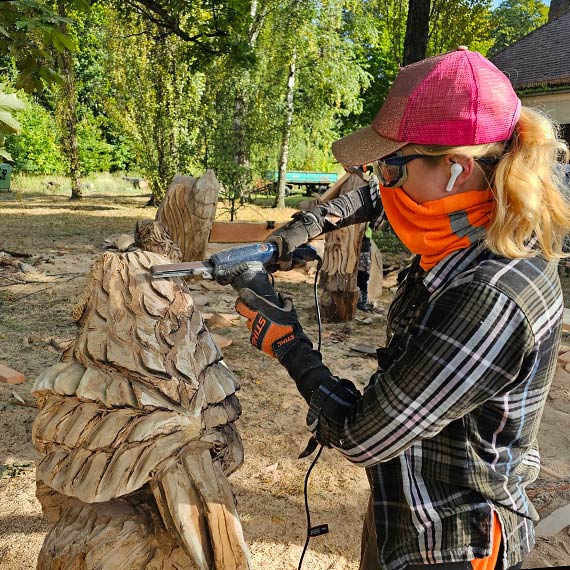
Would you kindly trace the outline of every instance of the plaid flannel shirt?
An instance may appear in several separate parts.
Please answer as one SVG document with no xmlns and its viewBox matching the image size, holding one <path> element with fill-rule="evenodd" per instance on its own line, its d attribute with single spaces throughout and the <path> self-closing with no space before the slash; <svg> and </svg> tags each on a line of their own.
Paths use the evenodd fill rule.
<svg viewBox="0 0 570 570">
<path fill-rule="evenodd" d="M 548 263 L 539 257 L 513 260 L 497 257 L 478 244 L 452 254 L 426 273 L 414 264 L 401 283 L 389 314 L 389 342 L 387 348 L 379 351 L 379 368 L 362 394 L 348 381 L 322 375 L 309 400 L 308 426 L 320 443 L 334 447 L 353 463 L 366 467 L 373 495 L 379 559 L 386 570 L 400 570 L 407 565 L 457 562 L 491 555 L 491 521 L 495 510 L 503 526 L 503 567 L 515 565 L 531 550 L 534 542 L 533 521 L 539 519 L 524 490 L 538 476 L 540 465 L 536 436 L 556 362 L 563 309 L 562 296 L 555 263 Z"/>
</svg>

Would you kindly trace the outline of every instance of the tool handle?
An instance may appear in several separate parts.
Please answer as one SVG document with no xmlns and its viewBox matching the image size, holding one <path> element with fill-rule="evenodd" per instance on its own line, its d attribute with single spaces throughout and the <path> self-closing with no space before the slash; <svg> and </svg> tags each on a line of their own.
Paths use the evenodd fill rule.
<svg viewBox="0 0 570 570">
<path fill-rule="evenodd" d="M 241 273 L 233 279 L 231 286 L 237 291 L 243 288 L 248 288 L 254 291 L 254 292 L 268 301 L 280 307 L 281 303 L 279 298 L 274 288 L 269 279 L 268 273 L 262 268 L 251 268 Z"/>
<path fill-rule="evenodd" d="M 268 243 L 256 243 L 243 245 L 220 251 L 212 255 L 208 260 L 214 267 L 231 266 L 237 265 L 243 262 L 256 261 L 265 265 L 269 264 L 272 260 L 277 258 L 277 248 L 274 244 Z"/>
<path fill-rule="evenodd" d="M 218 252 L 212 255 L 208 261 L 215 267 L 237 265 L 242 262 L 257 261 L 267 266 L 277 261 L 278 251 L 275 244 L 263 242 L 238 246 Z M 305 261 L 312 261 L 318 259 L 318 255 L 315 249 L 310 245 L 306 244 L 297 248 L 293 253 L 293 258 Z"/>
</svg>

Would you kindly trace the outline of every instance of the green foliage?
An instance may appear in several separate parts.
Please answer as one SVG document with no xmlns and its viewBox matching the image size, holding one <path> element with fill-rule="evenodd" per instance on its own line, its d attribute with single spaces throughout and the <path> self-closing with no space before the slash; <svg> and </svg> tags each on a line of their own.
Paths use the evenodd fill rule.
<svg viewBox="0 0 570 570">
<path fill-rule="evenodd" d="M 113 149 L 111 145 L 104 140 L 97 120 L 91 115 L 86 115 L 80 122 L 78 126 L 78 144 L 80 168 L 83 175 L 99 172 L 111 171 L 113 160 Z"/>
<path fill-rule="evenodd" d="M 74 49 L 74 43 L 69 36 L 61 32 L 60 26 L 68 20 L 61 17 L 45 2 L 38 0 L 15 0 L 0 2 L 0 53 L 6 54 L 12 58 L 15 63 L 18 73 L 16 81 L 16 88 L 24 90 L 29 93 L 40 92 L 46 83 L 60 82 L 60 77 L 51 64 L 49 50 L 53 49 L 58 52 Z"/>
<path fill-rule="evenodd" d="M 493 31 L 494 43 L 489 52 L 492 55 L 497 53 L 506 47 L 512 44 L 535 29 L 547 22 L 548 18 L 548 6 L 540 0 L 505 0 L 493 11 Z"/>
<path fill-rule="evenodd" d="M 396 235 L 389 224 L 385 223 L 377 232 L 374 232 L 372 238 L 379 250 L 385 253 L 404 253 L 409 251 Z"/>
<path fill-rule="evenodd" d="M 15 171 L 26 172 L 36 174 L 54 174 L 63 172 L 65 163 L 58 144 L 58 133 L 53 117 L 47 110 L 28 96 L 25 108 L 17 113 L 17 117 L 21 125 L 21 133 L 17 135 L 9 135 L 6 140 L 6 147 L 12 156 Z"/>
<path fill-rule="evenodd" d="M 184 47 L 185 59 L 191 66 L 192 71 L 204 70 L 219 58 L 225 58 L 235 63 L 248 65 L 252 62 L 253 56 L 248 36 L 249 30 L 257 22 L 252 22 L 251 2 L 247 0 L 197 0 L 190 2 L 186 0 L 117 0 L 114 4 L 124 17 L 129 19 L 132 25 L 146 27 L 149 33 L 159 42 L 167 37 L 176 38 Z"/>
<path fill-rule="evenodd" d="M 222 183 L 226 202 L 234 215 L 240 207 L 242 191 L 250 189 L 266 170 L 276 170 L 287 128 L 286 101 L 289 64 L 296 53 L 296 69 L 288 163 L 289 169 L 339 171 L 331 151 L 331 143 L 342 135 L 371 123 L 397 73 L 403 54 L 408 2 L 401 0 L 272 0 L 123 0 L 88 2 L 81 0 L 17 0 L 0 3 L 0 68 L 29 91 L 44 89 L 21 115 L 24 129 L 20 140 L 11 133 L 9 143 L 18 170 L 34 172 L 65 172 L 66 162 L 57 149 L 58 138 L 54 125 L 63 117 L 57 60 L 73 49 L 73 79 L 77 91 L 78 147 L 82 172 L 133 170 L 149 179 L 153 194 L 159 200 L 176 172 L 191 173 L 213 167 Z M 428 56 L 463 44 L 483 53 L 494 53 L 545 21 L 548 8 L 538 0 L 507 0 L 493 11 L 490 0 L 431 0 Z M 10 130 L 10 109 L 0 108 L 0 118 Z M 67 18 L 54 11 L 55 4 Z"/>
<path fill-rule="evenodd" d="M 5 85 L 0 85 L 0 155 L 3 159 L 11 161 L 12 159 L 9 152 L 5 148 L 5 138 L 7 134 L 16 133 L 20 131 L 21 126 L 18 120 L 14 118 L 13 113 L 17 111 L 23 110 L 25 106 L 24 102 L 12 93 L 5 93 Z"/>
<path fill-rule="evenodd" d="M 182 41 L 172 35 L 155 41 L 158 30 L 149 28 L 148 23 L 144 27 L 110 16 L 107 33 L 107 43 L 108 49 L 106 67 L 114 87 L 105 102 L 105 109 L 108 117 L 132 144 L 141 171 L 150 183 L 153 195 L 157 200 L 162 197 L 176 172 L 189 173 L 197 164 L 195 148 L 198 134 L 197 127 L 201 120 L 200 95 L 203 89 L 203 76 L 190 72 L 190 66 L 184 61 Z"/>
<path fill-rule="evenodd" d="M 486 54 L 493 43 L 492 30 L 492 23 L 491 0 L 433 0 L 428 47 L 428 55 L 433 55 L 454 49 L 461 45 L 467 46 L 472 50 Z"/>
</svg>

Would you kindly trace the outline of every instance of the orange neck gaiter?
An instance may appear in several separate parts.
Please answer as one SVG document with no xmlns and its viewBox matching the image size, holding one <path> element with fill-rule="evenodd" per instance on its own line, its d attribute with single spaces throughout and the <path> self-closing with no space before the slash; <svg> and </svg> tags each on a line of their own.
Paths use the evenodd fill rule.
<svg viewBox="0 0 570 570">
<path fill-rule="evenodd" d="M 489 225 L 494 202 L 491 190 L 463 192 L 420 204 L 414 201 L 400 188 L 391 188 L 381 187 L 381 198 L 388 219 L 395 233 L 410 251 L 421 256 L 420 265 L 426 272 L 452 252 L 469 246 L 483 237 Z"/>
</svg>

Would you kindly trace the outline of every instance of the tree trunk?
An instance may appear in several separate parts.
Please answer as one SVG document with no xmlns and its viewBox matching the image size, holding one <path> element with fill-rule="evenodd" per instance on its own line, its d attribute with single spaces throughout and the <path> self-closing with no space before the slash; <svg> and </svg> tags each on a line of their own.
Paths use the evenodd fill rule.
<svg viewBox="0 0 570 570">
<path fill-rule="evenodd" d="M 361 244 L 366 224 L 357 224 L 331 232 L 325 236 L 325 249 L 323 257 L 323 266 L 321 270 L 320 285 L 324 292 L 321 296 L 320 303 L 323 322 L 345 322 L 354 318 L 359 291 L 357 285 L 358 263 Z M 363 182 L 360 176 L 352 174 L 343 185 L 340 194 L 344 194 L 361 186 Z"/>
<path fill-rule="evenodd" d="M 204 260 L 212 224 L 215 214 L 220 187 L 213 170 L 207 170 L 201 178 L 197 179 L 191 177 L 177 175 L 173 180 L 156 214 L 156 219 L 164 224 L 172 239 L 180 248 L 182 255 L 182 261 Z"/>
<path fill-rule="evenodd" d="M 59 62 L 63 81 L 59 105 L 59 116 L 61 131 L 61 144 L 63 152 L 68 160 L 68 173 L 71 183 L 71 200 L 82 199 L 82 192 L 80 184 L 80 171 L 77 134 L 77 115 L 78 99 L 75 78 L 75 72 L 73 56 L 71 52 L 64 48 L 59 56 Z M 67 18 L 66 2 L 58 0 L 58 12 L 60 16 Z M 61 29 L 64 34 L 68 33 L 66 23 L 61 23 Z"/>
<path fill-rule="evenodd" d="M 129 570 L 191 568 L 202 570 L 248 570 L 251 566 L 227 476 L 243 463 L 243 449 L 235 424 L 241 410 L 235 392 L 240 386 L 226 366 L 182 279 L 151 279 L 150 267 L 171 261 L 156 253 L 137 251 L 124 254 L 104 253 L 94 264 L 81 301 L 74 313 L 80 332 L 57 364 L 47 369 L 36 380 L 33 390 L 39 409 L 33 428 L 33 443 L 41 455 L 36 471 L 38 496 L 48 520 L 54 523 L 39 554 L 37 569 L 48 570 L 55 568 L 121 568 Z"/>
<path fill-rule="evenodd" d="M 232 126 L 234 151 L 233 156 L 234 162 L 237 168 L 237 175 L 234 183 L 238 186 L 229 193 L 230 209 L 230 218 L 233 222 L 237 210 L 251 178 L 250 165 L 250 148 L 248 116 L 249 110 L 248 92 L 250 77 L 249 67 L 243 66 L 235 71 L 234 76 L 239 78 L 235 81 L 235 92 L 233 110 L 233 122 Z M 250 7 L 251 24 L 248 31 L 248 43 L 252 52 L 264 23 L 265 14 L 258 15 L 258 0 L 253 0 Z"/>
<path fill-rule="evenodd" d="M 171 44 L 167 40 L 153 43 L 151 62 L 153 66 L 169 69 L 169 73 L 155 72 L 153 79 L 153 95 L 160 104 L 156 106 L 156 115 L 153 126 L 154 147 L 156 154 L 155 172 L 150 173 L 151 181 L 150 185 L 154 203 L 158 204 L 164 196 L 168 181 L 172 179 L 177 171 L 176 121 L 173 116 L 173 92 L 176 88 L 176 61 Z"/>
<path fill-rule="evenodd" d="M 550 5 L 548 16 L 548 22 L 551 22 L 570 10 L 570 0 L 551 0 Z"/>
<path fill-rule="evenodd" d="M 409 6 L 407 19 L 406 32 L 404 47 L 403 66 L 409 65 L 426 58 L 429 28 L 430 4 L 430 0 L 409 0 Z"/>
<path fill-rule="evenodd" d="M 278 169 L 278 177 L 275 207 L 285 208 L 285 199 L 286 177 L 288 161 L 290 134 L 294 111 L 294 99 L 296 75 L 296 65 L 297 53 L 294 48 L 290 63 L 287 83 L 286 104 L 286 114 L 283 128 L 282 139 Z"/>
</svg>

